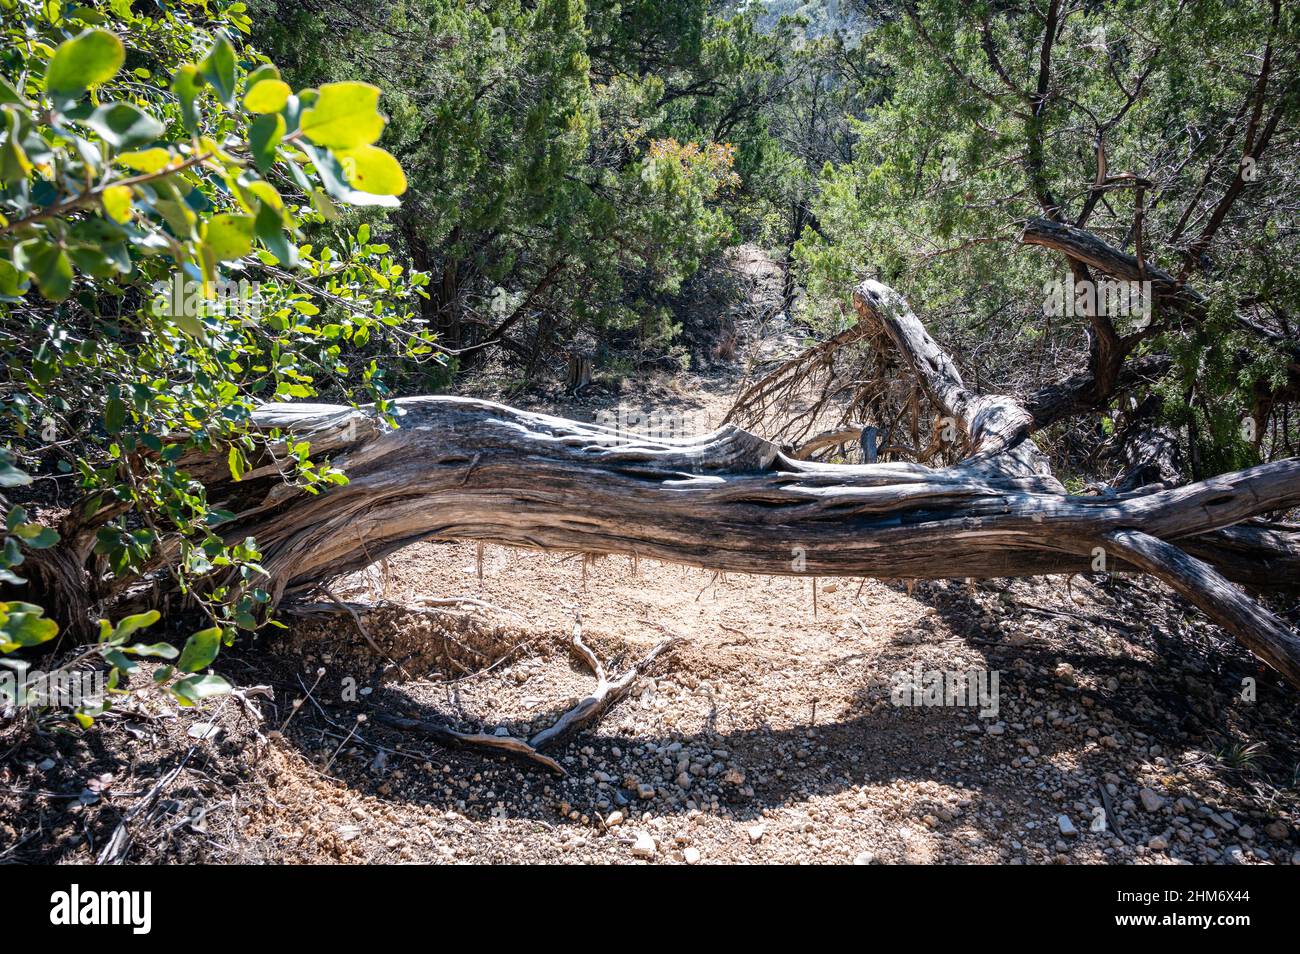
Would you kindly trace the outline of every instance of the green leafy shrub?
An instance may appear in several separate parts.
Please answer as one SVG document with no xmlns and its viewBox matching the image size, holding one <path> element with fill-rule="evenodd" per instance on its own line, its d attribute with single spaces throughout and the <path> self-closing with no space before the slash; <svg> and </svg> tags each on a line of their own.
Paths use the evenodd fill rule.
<svg viewBox="0 0 1300 954">
<path fill-rule="evenodd" d="M 178 660 L 159 671 L 174 696 L 187 705 L 225 686 L 218 677 L 201 675 L 238 632 L 268 625 L 255 540 L 224 541 L 220 525 L 231 516 L 208 507 L 203 485 L 178 464 L 190 450 L 222 450 L 237 481 L 260 439 L 249 426 L 258 403 L 329 395 L 352 402 L 371 401 L 392 422 L 393 405 L 376 352 L 417 362 L 440 360 L 433 336 L 413 313 L 429 277 L 395 261 L 386 243 L 371 241 L 371 226 L 344 220 L 346 207 L 396 208 L 407 184 L 401 165 L 377 143 L 385 127 L 377 86 L 351 81 L 293 90 L 272 64 L 242 41 L 252 25 L 243 3 L 133 5 L 127 0 L 72 8 L 29 0 L 0 0 L 0 363 L 0 420 L 5 448 L 0 467 L 3 491 L 35 498 L 30 472 L 89 500 L 61 516 L 60 531 L 90 533 L 101 573 L 86 583 L 95 598 L 111 597 L 145 573 L 168 571 L 210 619 L 182 648 L 128 643 L 130 634 L 158 619 L 156 611 L 101 625 L 96 651 L 112 668 L 111 689 L 134 669 L 133 654 Z M 6 534 L 0 576 L 7 590 L 26 596 L 29 552 L 78 544 L 7 500 Z M 49 641 L 59 629 L 32 596 L 0 603 L 0 654 Z M 314 492 L 347 480 L 337 469 L 312 460 L 308 443 L 273 433 L 282 478 Z"/>
</svg>

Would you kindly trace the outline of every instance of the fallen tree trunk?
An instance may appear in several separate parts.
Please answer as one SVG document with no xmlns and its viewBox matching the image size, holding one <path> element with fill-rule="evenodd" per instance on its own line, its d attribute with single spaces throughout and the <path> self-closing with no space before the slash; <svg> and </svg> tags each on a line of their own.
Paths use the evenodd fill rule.
<svg viewBox="0 0 1300 954">
<path fill-rule="evenodd" d="M 771 443 L 730 424 L 697 439 L 657 440 L 463 397 L 423 397 L 400 400 L 401 428 L 385 429 L 370 410 L 311 404 L 267 404 L 254 418 L 259 427 L 291 434 L 347 472 L 349 484 L 312 496 L 287 483 L 270 453 L 237 483 L 231 480 L 222 455 L 195 456 L 181 465 L 208 486 L 209 501 L 237 515 L 220 530 L 230 541 L 255 536 L 273 600 L 307 592 L 420 539 L 470 539 L 512 546 L 593 553 L 621 553 L 736 572 L 924 579 L 1021 576 L 1098 569 L 1153 572 L 1188 593 L 1212 578 L 1177 563 L 1188 553 L 1218 577 L 1266 588 L 1300 581 L 1300 550 L 1295 533 L 1247 524 L 1253 516 L 1300 506 L 1300 460 L 1275 462 L 1174 489 L 1095 496 L 1067 495 L 1032 440 L 1033 416 L 1010 398 L 975 394 L 898 294 L 877 282 L 863 282 L 854 298 L 865 331 L 891 340 L 936 407 L 952 417 L 971 452 L 960 464 L 938 470 L 912 463 L 833 465 L 791 459 Z M 1278 622 L 1243 593 L 1229 599 L 1215 582 L 1215 592 L 1194 600 L 1280 671 L 1300 683 L 1299 644 L 1277 638 Z"/>
<path fill-rule="evenodd" d="M 431 397 L 402 400 L 403 427 L 383 433 L 361 411 L 343 419 L 357 432 L 356 443 L 333 460 L 349 474 L 349 485 L 315 496 L 299 493 L 276 476 L 238 489 L 261 499 L 240 509 L 238 519 L 222 529 L 231 540 L 256 537 L 275 597 L 307 590 L 369 564 L 414 541 L 435 537 L 589 553 L 623 553 L 735 572 L 915 578 L 990 577 L 1088 571 L 1098 537 L 1115 529 L 1134 528 L 1164 539 L 1194 538 L 1230 578 L 1262 583 L 1245 555 L 1216 542 L 1211 533 L 1260 513 L 1300 505 L 1300 460 L 1274 463 L 1173 490 L 1129 496 L 1075 497 L 1064 495 L 1052 478 L 996 475 L 986 460 L 937 471 L 915 464 L 833 465 L 790 460 L 765 441 L 730 426 L 694 440 L 657 441 L 467 398 Z M 316 413 L 338 424 L 344 409 L 267 406 L 257 418 L 266 427 L 292 427 L 299 436 Z"/>
</svg>

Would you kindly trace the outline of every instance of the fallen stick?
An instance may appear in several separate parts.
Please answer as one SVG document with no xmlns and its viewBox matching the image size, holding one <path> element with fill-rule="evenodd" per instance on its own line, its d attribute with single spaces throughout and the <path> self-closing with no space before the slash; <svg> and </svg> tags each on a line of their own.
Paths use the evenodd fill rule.
<svg viewBox="0 0 1300 954">
<path fill-rule="evenodd" d="M 510 736 L 500 736 L 481 733 L 465 733 L 436 722 L 379 712 L 372 715 L 375 721 L 391 727 L 409 731 L 417 731 L 445 745 L 489 748 L 538 763 L 561 775 L 568 775 L 567 771 L 554 759 L 537 751 L 529 742 Z"/>
<path fill-rule="evenodd" d="M 457 597 L 438 598 L 430 597 L 418 597 L 413 600 L 416 605 L 432 607 L 443 606 L 466 605 L 475 606 L 514 616 L 520 619 L 525 619 L 522 615 L 515 611 L 483 600 L 470 597 L 459 596 Z"/>
<path fill-rule="evenodd" d="M 535 749 L 556 744 L 580 728 L 597 720 L 628 694 L 635 680 L 661 655 L 675 646 L 680 640 L 676 637 L 671 637 L 656 645 L 647 655 L 616 679 L 608 680 L 605 676 L 603 668 L 579 638 L 575 640 L 574 647 L 592 666 L 598 677 L 598 685 L 595 692 L 564 713 L 549 727 L 535 734 L 528 742 Z"/>
</svg>

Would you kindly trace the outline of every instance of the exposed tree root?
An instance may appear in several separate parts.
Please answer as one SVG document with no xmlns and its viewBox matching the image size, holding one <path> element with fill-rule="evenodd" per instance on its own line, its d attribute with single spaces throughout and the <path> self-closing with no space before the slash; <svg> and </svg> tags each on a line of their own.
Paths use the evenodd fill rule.
<svg viewBox="0 0 1300 954">
<path fill-rule="evenodd" d="M 487 748 L 542 765 L 560 775 L 567 775 L 566 770 L 553 758 L 537 751 L 529 742 L 510 736 L 500 736 L 482 733 L 464 733 L 433 721 L 406 717 L 384 712 L 377 712 L 372 715 L 374 721 L 398 729 L 418 732 L 434 741 L 447 746 Z"/>
<path fill-rule="evenodd" d="M 675 637 L 660 642 L 644 657 L 615 680 L 608 679 L 605 669 L 597 657 L 582 641 L 580 622 L 575 627 L 571 645 L 575 653 L 585 660 L 592 669 L 599 682 L 595 691 L 575 706 L 564 713 L 549 727 L 538 732 L 529 741 L 535 749 L 558 743 L 579 729 L 598 720 L 611 708 L 627 695 L 637 677 L 646 671 L 658 657 L 670 650 L 680 641 Z"/>
<path fill-rule="evenodd" d="M 580 619 L 575 625 L 570 644 L 571 650 L 589 666 L 599 682 L 595 691 L 559 716 L 556 721 L 527 740 L 507 735 L 464 732 L 432 720 L 413 718 L 380 711 L 370 715 L 374 721 L 394 728 L 422 733 L 434 741 L 449 746 L 487 748 L 542 765 L 560 774 L 568 774 L 559 763 L 538 750 L 559 744 L 580 729 L 593 725 L 629 693 L 637 678 L 648 670 L 655 661 L 681 642 L 675 636 L 662 641 L 620 676 L 611 680 L 603 664 L 592 650 L 582 641 Z M 316 616 L 346 613 L 361 627 L 360 617 L 369 611 L 380 608 L 407 609 L 396 604 L 368 605 L 337 601 L 333 604 L 295 604 L 290 610 L 298 615 Z M 371 641 L 372 648 L 382 656 L 382 651 Z M 423 610 L 428 614 L 442 611 Z"/>
</svg>

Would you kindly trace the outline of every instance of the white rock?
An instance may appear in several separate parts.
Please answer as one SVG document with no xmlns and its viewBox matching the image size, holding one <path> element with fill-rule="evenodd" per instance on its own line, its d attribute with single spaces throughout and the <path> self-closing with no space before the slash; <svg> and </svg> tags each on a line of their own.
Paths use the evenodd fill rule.
<svg viewBox="0 0 1300 954">
<path fill-rule="evenodd" d="M 765 833 L 765 826 L 760 824 L 749 828 L 747 832 L 749 840 L 751 844 L 756 844 L 761 841 Z"/>
<path fill-rule="evenodd" d="M 610 814 L 606 820 L 606 826 L 612 828 L 621 824 L 624 820 L 624 814 L 620 811 L 615 811 Z"/>
<path fill-rule="evenodd" d="M 855 857 L 854 862 L 855 865 L 870 865 L 874 863 L 875 858 L 874 853 L 867 851 L 859 854 Z"/>
<path fill-rule="evenodd" d="M 683 852 L 683 859 L 687 865 L 692 865 L 697 864 L 701 858 L 701 854 L 698 849 L 691 847 L 686 847 Z"/>
<path fill-rule="evenodd" d="M 191 738 L 199 740 L 215 740 L 221 731 L 221 727 L 215 723 L 205 722 L 191 724 L 187 731 L 187 735 Z"/>
<path fill-rule="evenodd" d="M 644 858 L 654 858 L 657 853 L 657 846 L 655 840 L 646 832 L 638 832 L 634 843 L 632 847 L 632 852 L 635 857 Z"/>
<path fill-rule="evenodd" d="M 1074 836 L 1078 835 L 1078 831 L 1070 819 L 1067 815 L 1063 814 L 1058 817 L 1057 821 L 1058 827 L 1062 835 L 1067 836 Z"/>
</svg>

